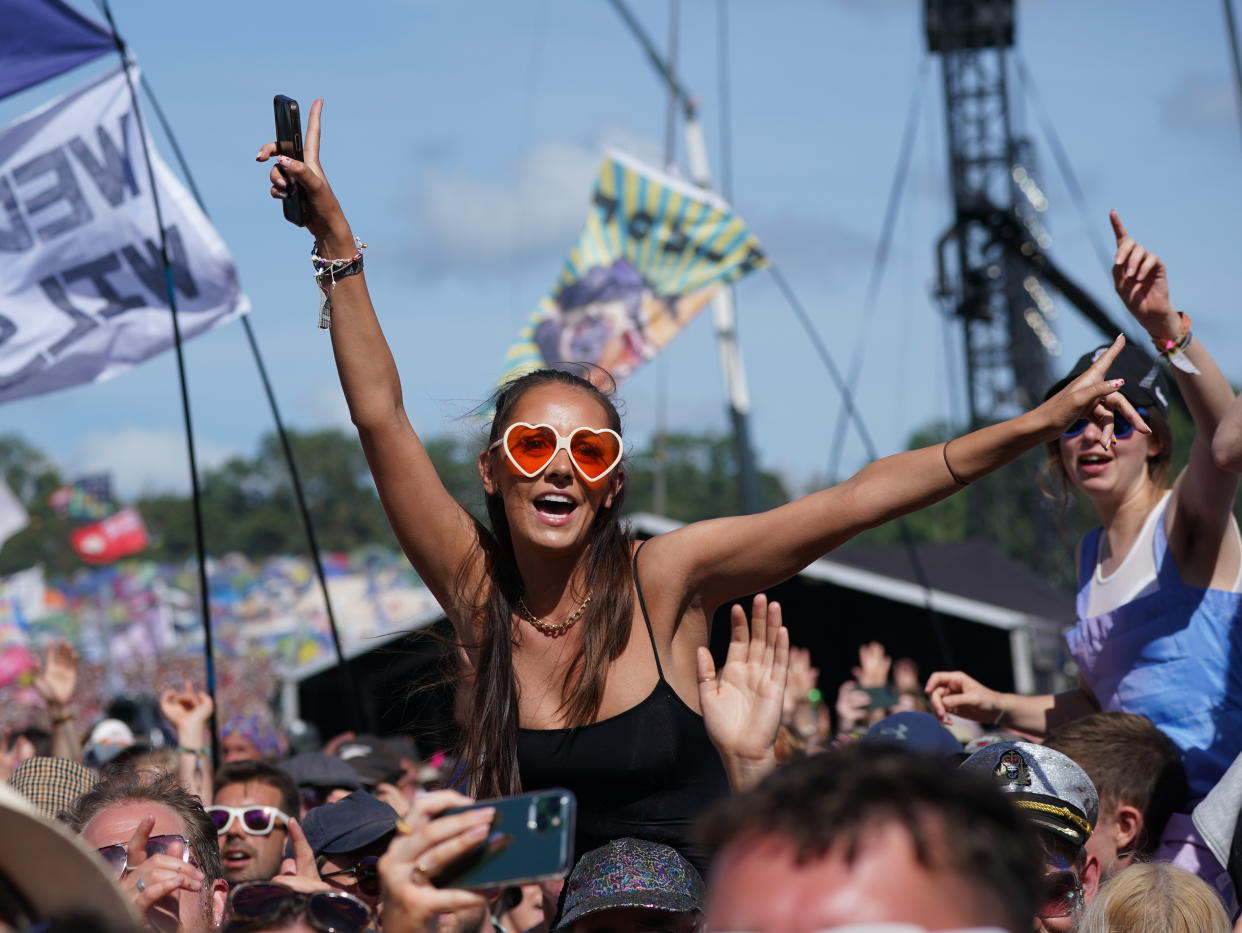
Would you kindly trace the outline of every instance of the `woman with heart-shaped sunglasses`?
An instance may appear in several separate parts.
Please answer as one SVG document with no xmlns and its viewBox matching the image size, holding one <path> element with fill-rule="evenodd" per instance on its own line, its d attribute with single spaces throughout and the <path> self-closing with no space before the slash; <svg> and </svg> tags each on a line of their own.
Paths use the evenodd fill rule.
<svg viewBox="0 0 1242 933">
<path fill-rule="evenodd" d="M 685 838 L 696 814 L 713 799 L 771 767 L 789 645 L 777 606 L 757 597 L 748 634 L 745 616 L 735 605 L 730 657 L 718 674 L 706 648 L 716 607 L 780 583 L 860 531 L 940 500 L 1087 417 L 1110 438 L 1114 410 L 1145 433 L 1147 426 L 1103 372 L 1125 343 L 1120 337 L 1096 364 L 1034 411 L 942 444 L 881 459 L 845 482 L 764 513 L 695 523 L 637 545 L 620 522 L 626 480 L 620 418 L 610 396 L 591 381 L 558 369 L 532 372 L 503 387 L 496 397 L 490 436 L 478 459 L 490 527 L 476 521 L 449 495 L 404 411 L 397 369 L 367 292 L 354 236 L 318 162 L 321 100 L 311 108 L 302 162 L 280 155 L 271 174 L 272 196 L 286 198 L 295 182 L 305 198 L 307 226 L 315 238 L 319 284 L 330 302 L 331 335 L 342 386 L 388 518 L 410 562 L 444 608 L 464 649 L 461 758 L 475 794 L 494 796 L 551 786 L 567 786 L 578 795 L 577 852 L 631 835 L 676 846 L 701 867 L 705 856 Z M 260 162 L 277 155 L 271 142 L 258 153 Z"/>
</svg>

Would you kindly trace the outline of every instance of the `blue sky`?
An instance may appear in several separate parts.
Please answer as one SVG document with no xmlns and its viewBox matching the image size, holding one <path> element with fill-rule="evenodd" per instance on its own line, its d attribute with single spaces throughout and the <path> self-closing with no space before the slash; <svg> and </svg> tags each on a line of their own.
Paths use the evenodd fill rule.
<svg viewBox="0 0 1242 933">
<path fill-rule="evenodd" d="M 273 5 L 114 0 L 116 20 L 171 118 L 213 220 L 231 249 L 254 308 L 252 319 L 289 422 L 298 427 L 348 426 L 311 280 L 306 233 L 284 223 L 252 154 L 271 134 L 271 95 L 327 98 L 323 160 L 357 233 L 369 242 L 367 276 L 402 373 L 410 416 L 425 435 L 469 430 L 462 416 L 487 394 L 516 332 L 554 278 L 584 216 L 590 183 L 606 144 L 658 161 L 664 133 L 664 90 L 605 0 L 375 0 L 347 8 L 320 0 Z M 925 56 L 921 3 L 910 0 L 730 0 L 734 204 L 791 280 L 843 367 L 862 343 L 867 355 L 855 392 L 882 454 L 901 449 L 909 432 L 932 419 L 962 416 L 959 362 L 945 359 L 944 319 L 930 295 L 934 243 L 950 219 L 938 61 L 929 72 L 911 174 L 875 318 L 864 322 L 862 304 L 907 109 Z M 1169 261 L 1173 296 L 1234 381 L 1242 383 L 1242 329 L 1234 325 L 1242 153 L 1220 4 L 1147 0 L 1019 0 L 1018 46 L 1086 191 L 1093 229 L 1083 227 L 1032 112 L 1014 86 L 1017 123 L 1035 138 L 1055 258 L 1119 317 L 1123 313 L 1088 237 L 1108 245 L 1107 210 L 1116 207 L 1135 234 Z M 6 405 L 0 425 L 52 453 L 68 473 L 110 467 L 122 493 L 187 487 L 173 357 L 167 353 L 111 381 Z M 832 384 L 769 278 L 758 272 L 737 290 L 758 457 L 801 489 L 826 469 L 840 403 Z M 271 425 L 241 327 L 233 323 L 186 345 L 201 458 L 209 465 L 234 452 L 248 453 Z M 641 443 L 650 435 L 663 384 L 670 428 L 724 429 L 724 394 L 709 317 L 703 314 L 663 356 L 623 386 L 629 436 Z M 683 0 L 682 77 L 700 100 L 713 162 L 720 166 L 715 0 Z M 114 64 L 108 60 L 0 103 L 4 123 Z M 1063 370 L 1098 340 L 1066 302 L 1058 301 Z M 635 11 L 662 43 L 667 27 L 667 0 L 632 0 Z M 852 433 L 841 458 L 847 470 L 866 461 Z"/>
</svg>

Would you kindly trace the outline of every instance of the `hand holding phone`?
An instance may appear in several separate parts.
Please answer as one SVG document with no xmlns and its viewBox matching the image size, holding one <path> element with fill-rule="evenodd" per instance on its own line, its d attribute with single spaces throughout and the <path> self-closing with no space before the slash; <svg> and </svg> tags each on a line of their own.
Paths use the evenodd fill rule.
<svg viewBox="0 0 1242 933">
<path fill-rule="evenodd" d="M 273 100 L 277 154 L 300 161 L 304 160 L 302 131 L 299 106 L 297 101 L 284 95 L 277 94 Z M 282 201 L 285 219 L 296 225 L 305 227 L 309 211 L 304 192 L 299 184 L 282 170 L 287 184 L 286 195 Z"/>
</svg>

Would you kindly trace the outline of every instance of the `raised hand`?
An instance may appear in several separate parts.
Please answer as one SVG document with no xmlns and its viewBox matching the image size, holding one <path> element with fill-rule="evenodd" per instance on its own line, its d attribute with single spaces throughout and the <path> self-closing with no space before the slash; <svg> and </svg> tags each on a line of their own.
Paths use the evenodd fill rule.
<svg viewBox="0 0 1242 933">
<path fill-rule="evenodd" d="M 749 627 L 743 608 L 735 603 L 731 611 L 731 638 L 724 665 L 718 674 L 709 650 L 705 646 L 697 649 L 699 695 L 706 727 L 713 743 L 721 753 L 762 760 L 770 753 L 780 722 L 790 657 L 788 630 L 783 625 L 780 605 L 759 594 L 754 597 Z"/>
<path fill-rule="evenodd" d="M 1143 434 L 1150 434 L 1151 430 L 1129 401 L 1118 391 L 1124 383 L 1123 379 L 1106 380 L 1109 367 L 1125 345 L 1125 335 L 1119 335 L 1091 366 L 1076 379 L 1041 405 L 1037 411 L 1044 412 L 1051 421 L 1043 439 L 1056 440 L 1064 430 L 1081 418 L 1086 418 L 1101 427 L 1100 444 L 1106 451 L 1115 443 L 1113 418 L 1114 412 L 1120 413 Z"/>
<path fill-rule="evenodd" d="M 180 907 L 176 898 L 179 891 L 201 892 L 206 878 L 201 870 L 174 854 L 147 855 L 147 847 L 155 819 L 150 815 L 140 821 L 127 845 L 127 865 L 119 881 L 120 886 L 148 927 L 171 933 L 180 927 Z"/>
<path fill-rule="evenodd" d="M 852 732 L 865 720 L 870 702 L 870 696 L 861 690 L 856 680 L 846 680 L 839 687 L 835 706 L 838 722 L 838 733 L 843 734 Z"/>
<path fill-rule="evenodd" d="M 164 691 L 160 697 L 161 712 L 178 733 L 179 737 L 184 728 L 196 726 L 200 728 L 209 720 L 214 711 L 214 705 L 209 694 L 194 689 L 193 685 L 187 680 L 180 691 L 171 688 Z"/>
<path fill-rule="evenodd" d="M 382 895 L 381 905 L 384 933 L 427 933 L 439 915 L 483 907 L 488 903 L 482 895 L 468 890 L 435 887 L 430 879 L 460 857 L 487 840 L 494 815 L 492 808 L 472 810 L 432 819 L 444 810 L 471 804 L 471 799 L 455 791 L 441 790 L 422 795 L 414 803 L 378 865 Z"/>
<path fill-rule="evenodd" d="M 256 161 L 265 162 L 274 157 L 277 164 L 270 170 L 271 196 L 277 199 L 288 197 L 290 177 L 303 189 L 308 210 L 306 226 L 317 240 L 338 246 L 346 242 L 352 250 L 352 237 L 338 201 L 327 180 L 319 159 L 323 99 L 316 99 L 311 106 L 303 139 L 303 162 L 278 154 L 277 143 L 271 142 L 262 145 L 256 157 Z M 325 258 L 338 258 L 333 255 Z"/>
<path fill-rule="evenodd" d="M 929 697 L 933 713 L 947 724 L 951 714 L 983 723 L 995 723 L 1006 711 L 1002 705 L 1002 695 L 960 671 L 932 673 L 924 688 Z"/>
<path fill-rule="evenodd" d="M 72 702 L 76 687 L 78 673 L 79 657 L 75 649 L 65 641 L 59 640 L 48 644 L 45 660 L 38 662 L 38 672 L 34 679 L 34 686 L 50 709 L 62 709 Z"/>
<path fill-rule="evenodd" d="M 891 659 L 887 654 L 883 645 L 877 642 L 872 642 L 859 646 L 859 666 L 853 668 L 852 672 L 859 687 L 882 687 L 887 685 L 891 663 Z"/>
<path fill-rule="evenodd" d="M 399 818 L 404 818 L 411 807 L 412 801 L 393 784 L 386 782 L 381 782 L 375 786 L 373 794 L 376 798 L 388 804 L 397 814 Z"/>
<path fill-rule="evenodd" d="M 1117 244 L 1113 268 L 1113 274 L 1115 289 L 1129 311 L 1142 326 L 1156 338 L 1177 337 L 1181 329 L 1177 312 L 1170 302 L 1167 270 L 1162 260 L 1130 236 L 1116 211 L 1110 211 L 1110 218 Z"/>
<path fill-rule="evenodd" d="M 287 824 L 288 834 L 293 854 L 293 858 L 286 858 L 282 863 L 279 873 L 272 878 L 272 882 L 302 893 L 313 893 L 317 891 L 331 891 L 335 889 L 320 877 L 314 853 L 297 819 L 290 818 Z"/>
</svg>

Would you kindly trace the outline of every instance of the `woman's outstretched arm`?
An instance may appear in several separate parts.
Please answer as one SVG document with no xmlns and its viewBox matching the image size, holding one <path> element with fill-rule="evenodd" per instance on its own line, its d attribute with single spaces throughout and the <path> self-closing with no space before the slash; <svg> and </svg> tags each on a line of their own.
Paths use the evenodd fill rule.
<svg viewBox="0 0 1242 933">
<path fill-rule="evenodd" d="M 453 618 L 453 583 L 464 562 L 478 554 L 477 536 L 469 516 L 447 492 L 405 412 L 397 368 L 370 299 L 363 273 L 337 279 L 332 294 L 332 345 L 342 388 L 389 522 L 409 560 L 432 592 Z M 304 162 L 277 155 L 275 143 L 268 143 L 259 150 L 258 161 L 277 160 L 271 172 L 273 198 L 287 197 L 289 177 L 302 187 L 309 209 L 307 228 L 314 237 L 319 255 L 325 259 L 345 259 L 357 252 L 353 232 L 319 162 L 322 100 L 316 100 L 311 108 L 304 138 Z"/>
<path fill-rule="evenodd" d="M 775 585 L 864 530 L 932 504 L 1019 457 L 1024 452 L 1055 437 L 1076 420 L 1085 416 L 1102 425 L 1102 443 L 1112 443 L 1112 416 L 1115 409 L 1146 433 L 1150 429 L 1118 391 L 1120 381 L 1104 381 L 1108 366 L 1125 344 L 1120 336 L 1089 370 L 1038 408 L 1014 418 L 931 447 L 900 453 L 871 463 L 845 482 L 761 514 L 703 521 L 652 540 L 651 545 L 664 555 L 658 563 L 682 582 L 675 584 L 708 607 Z"/>
<path fill-rule="evenodd" d="M 1027 695 L 1000 692 L 987 687 L 961 671 L 932 673 L 925 687 L 933 713 L 947 724 L 949 713 L 1003 730 L 1012 730 L 1042 736 L 1065 723 L 1100 710 L 1098 702 L 1089 691 L 1079 688 L 1057 694 Z"/>
<path fill-rule="evenodd" d="M 1169 367 L 1195 424 L 1196 431 L 1187 465 L 1176 481 L 1170 515 L 1170 535 L 1178 545 L 1179 568 L 1188 582 L 1207 584 L 1222 561 L 1230 566 L 1220 568 L 1222 580 L 1236 580 L 1239 555 L 1229 524 L 1237 480 L 1234 472 L 1221 468 L 1213 454 L 1213 440 L 1235 397 L 1231 387 L 1200 339 L 1192 337 L 1181 353 L 1198 372 L 1187 372 L 1176 366 Z M 1115 288 L 1131 314 L 1160 348 L 1177 342 L 1189 333 L 1190 319 L 1176 309 L 1170 299 L 1167 269 L 1163 261 L 1129 235 L 1116 211 L 1109 213 L 1117 243 L 1113 272 Z M 1226 546 L 1235 550 L 1227 558 L 1221 555 Z"/>
</svg>

